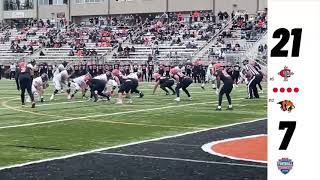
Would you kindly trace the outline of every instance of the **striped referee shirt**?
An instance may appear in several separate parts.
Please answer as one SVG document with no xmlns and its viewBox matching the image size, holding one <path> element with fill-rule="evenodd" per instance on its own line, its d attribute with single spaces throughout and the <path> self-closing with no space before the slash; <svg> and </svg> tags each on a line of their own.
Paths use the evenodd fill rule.
<svg viewBox="0 0 320 180">
<path fill-rule="evenodd" d="M 252 75 L 258 75 L 259 73 L 251 64 L 247 64 L 246 66 L 245 64 L 245 69 L 249 71 Z"/>
</svg>

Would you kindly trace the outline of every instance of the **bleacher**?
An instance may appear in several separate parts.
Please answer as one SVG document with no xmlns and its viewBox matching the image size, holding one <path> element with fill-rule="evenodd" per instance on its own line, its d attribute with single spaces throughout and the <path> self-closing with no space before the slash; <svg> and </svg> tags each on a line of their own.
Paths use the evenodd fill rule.
<svg viewBox="0 0 320 180">
<path fill-rule="evenodd" d="M 13 52 L 11 48 L 12 42 L 14 42 L 17 46 L 18 44 L 21 48 L 24 46 L 32 45 L 33 49 L 33 51 L 36 51 L 39 47 L 39 38 L 40 36 L 44 36 L 47 31 L 46 29 L 42 28 L 34 28 L 26 29 L 18 31 L 18 30 L 14 28 L 15 29 L 9 29 L 2 32 L 0 32 L 0 40 L 1 38 L 0 47 L 0 62 L 4 62 L 7 63 L 17 61 L 24 57 L 29 56 L 32 52 L 29 50 L 25 50 L 22 52 L 16 53 L 18 52 Z"/>
<path fill-rule="evenodd" d="M 218 38 L 216 38 L 207 51 L 201 58 L 202 60 L 207 61 L 218 60 L 216 59 L 224 60 L 228 60 L 229 62 L 240 61 L 245 57 L 246 57 L 247 51 L 257 44 L 257 42 L 265 33 L 264 31 L 260 31 L 254 26 L 250 29 L 236 28 L 228 26 L 230 27 L 226 27 L 225 32 L 220 34 Z M 251 21 L 253 24 L 256 20 L 256 15 L 251 15 Z"/>
<path fill-rule="evenodd" d="M 175 22 L 167 24 L 168 25 L 158 27 L 158 30 L 154 27 L 159 23 L 155 21 L 147 27 L 145 27 L 142 31 L 137 33 L 138 35 L 135 39 L 140 39 L 140 43 L 137 43 L 137 41 L 133 40 L 126 42 L 121 45 L 124 50 L 127 46 L 128 48 L 134 47 L 136 51 L 122 52 L 114 52 L 113 56 L 107 60 L 112 61 L 128 61 L 143 62 L 147 61 L 151 56 L 153 60 L 160 62 L 165 61 L 186 61 L 191 59 L 193 55 L 207 44 L 207 40 L 201 38 L 201 34 L 199 32 L 205 33 L 209 36 L 214 33 L 211 31 L 206 31 L 210 23 L 197 22 L 190 24 L 185 24 L 181 22 Z M 170 33 L 163 33 L 161 34 L 157 31 L 160 29 L 163 31 L 172 32 L 172 27 L 176 28 L 183 24 L 180 28 L 174 30 L 174 34 Z M 211 25 L 214 26 L 213 30 L 219 29 L 215 24 Z"/>
<path fill-rule="evenodd" d="M 184 61 L 191 60 L 206 46 L 206 53 L 197 58 L 205 61 L 221 57 L 230 59 L 241 56 L 254 45 L 259 36 L 254 30 L 249 38 L 246 37 L 246 31 L 240 28 L 230 28 L 230 26 L 224 27 L 229 19 L 225 19 L 215 23 L 209 22 L 194 22 L 190 24 L 183 22 L 171 22 L 167 24 L 158 25 L 160 20 L 156 19 L 147 25 L 143 24 L 140 28 L 124 29 L 115 27 L 109 28 L 104 28 L 95 26 L 91 27 L 73 26 L 69 28 L 62 28 L 54 34 L 54 43 L 60 43 L 59 47 L 55 47 L 52 43 L 48 47 L 47 43 L 52 40 L 48 34 L 50 30 L 57 30 L 53 28 L 45 28 L 32 27 L 21 30 L 11 29 L 0 32 L 0 39 L 5 37 L 9 32 L 9 38 L 2 45 L 0 42 L 0 62 L 7 62 L 16 61 L 22 58 L 30 59 L 34 59 L 40 62 L 54 63 L 64 61 L 101 60 L 105 62 L 118 62 L 125 61 L 144 62 L 151 58 L 155 61 L 161 62 L 164 61 Z M 20 47 L 33 43 L 34 54 L 27 50 L 22 53 L 16 53 L 10 50 L 12 40 L 18 43 L 17 39 L 20 39 L 19 44 Z M 227 31 L 231 36 L 222 35 L 224 43 L 219 43 L 219 36 L 215 37 L 216 32 L 222 32 Z M 121 45 L 123 49 L 134 47 L 135 51 L 121 52 L 117 51 L 118 45 Z M 88 51 L 96 51 L 95 55 L 76 54 L 85 49 Z M 97 40 L 90 39 L 90 33 L 96 33 Z M 139 44 L 131 38 L 141 39 Z M 134 32 L 134 34 L 129 36 L 129 31 Z M 82 43 L 85 47 L 77 46 Z M 71 50 L 74 54 L 70 55 Z M 235 48 L 236 44 L 240 46 Z"/>
</svg>

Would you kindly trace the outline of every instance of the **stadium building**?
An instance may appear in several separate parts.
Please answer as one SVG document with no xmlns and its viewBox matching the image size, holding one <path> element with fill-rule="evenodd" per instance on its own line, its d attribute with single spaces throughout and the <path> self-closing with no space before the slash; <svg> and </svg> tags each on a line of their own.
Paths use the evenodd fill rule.
<svg viewBox="0 0 320 180">
<path fill-rule="evenodd" d="M 245 10 L 250 14 L 254 13 L 267 7 L 266 1 L 262 0 L 183 0 L 3 0 L 0 4 L 0 19 L 2 22 L 21 23 L 29 19 L 49 19 L 55 21 L 62 19 L 71 20 L 77 23 L 88 23 L 90 17 L 97 16 L 103 17 L 108 16 L 124 14 L 138 14 L 172 12 L 181 12 L 185 15 L 188 15 L 192 11 L 200 10 L 213 12 L 215 14 L 222 10 L 226 11 L 229 13 L 233 10 Z"/>
</svg>

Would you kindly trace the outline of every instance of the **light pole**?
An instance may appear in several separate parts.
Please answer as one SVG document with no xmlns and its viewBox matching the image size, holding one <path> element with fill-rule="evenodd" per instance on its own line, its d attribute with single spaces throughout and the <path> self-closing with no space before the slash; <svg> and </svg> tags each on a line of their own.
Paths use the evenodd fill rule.
<svg viewBox="0 0 320 180">
<path fill-rule="evenodd" d="M 71 0 L 69 0 L 67 1 L 68 5 L 67 4 L 68 7 L 68 20 L 70 23 L 71 19 Z"/>
<path fill-rule="evenodd" d="M 36 18 L 38 22 L 39 20 L 39 0 L 36 0 Z"/>
</svg>

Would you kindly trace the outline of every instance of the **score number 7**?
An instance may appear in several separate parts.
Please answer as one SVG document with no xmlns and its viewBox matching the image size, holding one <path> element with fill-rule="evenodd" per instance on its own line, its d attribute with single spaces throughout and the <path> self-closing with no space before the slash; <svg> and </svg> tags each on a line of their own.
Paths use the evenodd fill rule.
<svg viewBox="0 0 320 180">
<path fill-rule="evenodd" d="M 279 128 L 279 130 L 283 130 L 287 129 L 286 133 L 285 134 L 283 139 L 279 148 L 279 150 L 287 150 L 289 144 L 294 133 L 296 126 L 296 121 L 280 121 Z"/>
</svg>

